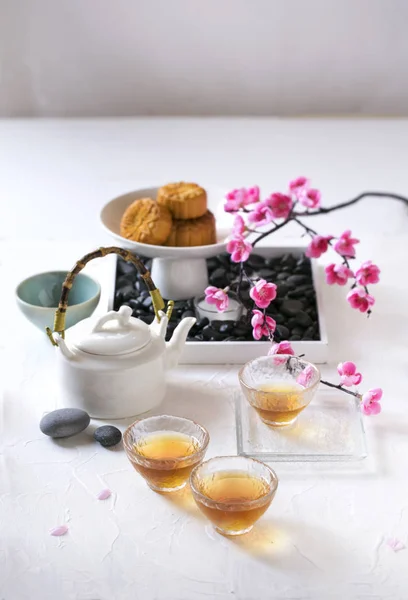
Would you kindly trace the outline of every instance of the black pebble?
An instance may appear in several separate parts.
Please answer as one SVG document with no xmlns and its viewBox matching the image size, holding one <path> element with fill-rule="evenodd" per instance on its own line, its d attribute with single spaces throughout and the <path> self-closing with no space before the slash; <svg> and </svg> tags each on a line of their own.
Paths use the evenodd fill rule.
<svg viewBox="0 0 408 600">
<path fill-rule="evenodd" d="M 145 308 L 150 308 L 148 307 L 152 306 L 152 299 L 150 295 L 144 299 L 142 303 Z"/>
<path fill-rule="evenodd" d="M 205 339 L 209 340 L 214 336 L 216 332 L 210 325 L 206 325 L 202 330 L 202 334 Z"/>
<path fill-rule="evenodd" d="M 123 261 L 125 260 L 118 260 L 117 265 L 117 271 L 122 274 L 125 275 L 135 275 L 137 271 L 135 265 L 132 264 L 134 263 Z"/>
<path fill-rule="evenodd" d="M 306 313 L 302 311 L 301 311 L 296 314 L 295 320 L 297 324 L 303 327 L 308 327 L 312 324 L 312 320 L 310 316 Z"/>
<path fill-rule="evenodd" d="M 210 284 L 216 287 L 223 288 L 227 286 L 229 282 L 229 279 L 226 272 L 225 268 L 221 267 L 219 267 L 211 274 L 209 280 Z"/>
<path fill-rule="evenodd" d="M 293 336 L 289 337 L 289 341 L 300 341 L 301 339 L 300 335 L 291 335 Z"/>
<path fill-rule="evenodd" d="M 284 316 L 278 313 L 273 315 L 273 319 L 277 322 L 276 323 L 280 325 L 284 324 L 286 320 Z"/>
<path fill-rule="evenodd" d="M 256 254 L 252 254 L 248 259 L 246 265 L 248 265 L 255 270 L 258 270 L 262 268 L 265 264 L 265 258 L 261 256 Z"/>
<path fill-rule="evenodd" d="M 203 317 L 196 322 L 195 326 L 197 329 L 201 329 L 206 326 L 209 325 L 209 320 L 207 317 Z"/>
<path fill-rule="evenodd" d="M 296 316 L 298 312 L 302 310 L 304 305 L 301 301 L 293 299 L 286 299 L 282 304 L 281 309 L 281 313 L 287 316 Z"/>
<path fill-rule="evenodd" d="M 207 260 L 207 268 L 209 272 L 211 272 L 215 270 L 220 264 L 217 258 L 216 257 L 212 257 L 208 259 Z"/>
<path fill-rule="evenodd" d="M 127 301 L 129 300 L 137 297 L 137 292 L 133 286 L 134 285 L 128 284 L 120 290 L 122 297 L 123 301 Z"/>
<path fill-rule="evenodd" d="M 146 315 L 142 315 L 138 316 L 139 319 L 148 325 L 150 325 L 154 320 L 154 315 L 152 314 L 144 314 Z M 170 323 L 169 324 L 170 326 Z"/>
<path fill-rule="evenodd" d="M 219 330 L 221 333 L 225 333 L 229 334 L 233 331 L 234 327 L 234 322 L 230 321 L 226 321 L 219 326 Z"/>
<path fill-rule="evenodd" d="M 168 341 L 170 340 L 174 331 L 178 324 L 178 321 L 173 321 L 175 322 L 170 321 L 172 322 L 169 322 L 167 327 L 165 339 Z"/>
<path fill-rule="evenodd" d="M 117 279 L 116 284 L 118 289 L 125 287 L 125 286 L 130 284 L 133 285 L 133 281 L 131 277 L 132 276 L 125 275 L 123 276 L 119 276 Z"/>
<path fill-rule="evenodd" d="M 316 334 L 317 330 L 317 326 L 314 325 L 310 327 L 304 332 L 304 336 L 312 338 Z"/>
<path fill-rule="evenodd" d="M 287 266 L 291 268 L 294 268 L 296 264 L 296 259 L 290 254 L 286 254 L 281 258 L 280 263 L 283 266 Z"/>
<path fill-rule="evenodd" d="M 287 280 L 288 283 L 298 286 L 306 283 L 310 280 L 307 276 L 298 274 L 299 275 L 291 275 Z"/>
<path fill-rule="evenodd" d="M 226 267 L 230 267 L 229 266 L 231 262 L 230 254 L 228 253 L 224 253 L 217 256 L 219 262 Z"/>
<path fill-rule="evenodd" d="M 219 331 L 215 331 L 213 335 L 210 339 L 212 341 L 223 341 L 225 338 L 227 334 L 223 333 Z"/>
<path fill-rule="evenodd" d="M 290 332 L 288 328 L 283 325 L 277 325 L 276 329 L 276 333 L 279 335 L 281 341 L 282 340 L 287 340 L 290 334 Z"/>
<path fill-rule="evenodd" d="M 182 313 L 181 318 L 191 317 L 195 317 L 195 315 L 194 311 L 190 310 L 186 310 L 186 311 Z"/>
<path fill-rule="evenodd" d="M 266 266 L 275 270 L 276 270 L 279 265 L 280 265 L 281 257 L 273 257 L 271 258 L 267 258 L 265 262 Z"/>
<path fill-rule="evenodd" d="M 268 282 L 272 282 L 276 275 L 276 272 L 273 270 L 268 268 L 264 268 L 258 271 L 258 276 L 263 279 L 267 280 Z"/>
<path fill-rule="evenodd" d="M 123 304 L 126 304 L 132 308 L 132 310 L 140 309 L 142 306 L 142 304 L 136 298 L 132 298 Z"/>
<path fill-rule="evenodd" d="M 315 293 L 312 280 L 310 260 L 304 256 L 296 257 L 289 254 L 267 258 L 255 254 L 251 255 L 245 265 L 246 273 L 277 283 L 277 297 L 269 306 L 266 311 L 277 322 L 276 341 L 299 336 L 303 339 L 320 340 L 320 335 L 317 320 Z M 143 282 L 132 264 L 119 259 L 116 273 L 115 310 L 126 304 L 132 308 L 132 314 L 149 325 L 154 319 L 154 311 L 150 296 Z M 209 318 L 202 318 L 190 329 L 188 341 L 253 341 L 252 328 L 245 318 L 236 322 L 215 320 L 210 323 Z M 219 287 L 231 286 L 234 291 L 239 276 L 240 264 L 232 263 L 228 252 L 206 260 L 210 283 Z M 194 298 L 176 301 L 165 339 L 169 340 L 176 326 L 182 318 L 195 316 Z M 242 301 L 252 304 L 249 294 L 250 283 L 243 278 L 241 293 Z M 151 260 L 141 256 L 145 265 L 150 269 Z"/>
<path fill-rule="evenodd" d="M 120 430 L 113 426 L 109 425 L 105 425 L 100 427 L 95 430 L 94 435 L 94 439 L 98 442 L 104 447 L 108 447 L 116 445 L 120 442 L 122 438 L 122 434 Z"/>
<path fill-rule="evenodd" d="M 290 287 L 284 283 L 278 283 L 277 286 L 277 297 L 282 298 L 286 296 L 289 292 L 290 291 Z"/>
<path fill-rule="evenodd" d="M 243 290 L 240 292 L 240 296 L 243 302 L 246 303 L 250 301 L 250 295 L 249 290 Z"/>
</svg>

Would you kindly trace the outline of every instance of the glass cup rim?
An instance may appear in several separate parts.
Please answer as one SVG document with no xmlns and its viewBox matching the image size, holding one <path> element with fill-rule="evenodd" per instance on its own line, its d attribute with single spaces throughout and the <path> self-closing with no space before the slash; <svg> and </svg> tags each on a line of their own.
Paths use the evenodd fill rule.
<svg viewBox="0 0 408 600">
<path fill-rule="evenodd" d="M 206 460 L 195 466 L 190 475 L 189 482 L 193 494 L 201 499 L 207 506 L 224 507 L 229 506 L 228 502 L 215 501 L 198 490 L 194 483 L 194 477 L 199 469 L 203 467 L 207 464 L 215 460 L 226 459 L 242 459 L 248 462 L 259 464 L 268 470 L 273 481 L 269 484 L 269 489 L 267 493 L 259 498 L 252 500 L 243 501 L 242 503 L 246 508 L 266 503 L 276 491 L 278 487 L 279 480 L 275 471 L 265 463 L 257 459 L 251 457 L 240 455 L 226 455 L 224 456 L 216 456 Z"/>
<path fill-rule="evenodd" d="M 166 419 L 179 419 L 185 422 L 191 423 L 202 431 L 204 435 L 204 440 L 197 450 L 197 451 L 187 457 L 179 457 L 168 459 L 176 464 L 193 459 L 199 455 L 205 453 L 209 445 L 210 437 L 208 430 L 205 427 L 193 420 L 175 415 L 170 415 L 164 414 L 162 415 L 154 415 L 136 420 L 127 427 L 123 434 L 123 443 L 125 450 L 129 457 L 134 457 L 153 464 L 158 463 L 162 463 L 164 459 L 150 458 L 142 455 L 135 451 L 134 446 L 129 444 L 128 441 L 132 428 L 136 425 L 140 423 L 155 419 L 163 418 Z M 157 428 L 157 432 L 163 430 Z M 151 434 L 155 433 L 153 430 Z"/>
<path fill-rule="evenodd" d="M 291 358 L 295 358 L 307 366 L 311 366 L 314 370 L 317 376 L 317 380 L 312 382 L 306 386 L 302 386 L 304 391 L 308 391 L 314 388 L 319 385 L 321 377 L 321 373 L 319 368 L 313 363 L 302 358 L 289 354 L 279 354 L 278 356 L 282 357 Z M 244 371 L 248 366 L 257 361 L 264 359 L 272 359 L 274 355 L 268 355 L 264 356 L 258 357 L 247 362 L 240 368 L 238 375 L 239 380 L 240 384 L 250 391 L 258 393 L 262 391 L 259 388 L 253 387 L 244 381 L 243 376 Z M 286 395 L 286 392 L 274 392 L 275 395 L 279 396 L 279 394 Z"/>
</svg>

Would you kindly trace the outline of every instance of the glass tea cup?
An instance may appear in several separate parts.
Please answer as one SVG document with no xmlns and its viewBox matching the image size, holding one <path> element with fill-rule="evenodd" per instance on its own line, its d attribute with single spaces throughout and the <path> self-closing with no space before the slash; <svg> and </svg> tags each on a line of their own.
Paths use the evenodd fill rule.
<svg viewBox="0 0 408 600">
<path fill-rule="evenodd" d="M 209 443 L 209 434 L 205 428 L 191 420 L 175 416 L 164 415 L 148 417 L 137 421 L 128 427 L 123 436 L 123 443 L 128 458 L 133 466 L 143 477 L 151 489 L 160 492 L 172 492 L 181 489 L 185 486 L 191 472 L 203 459 Z"/>
<path fill-rule="evenodd" d="M 240 535 L 249 532 L 255 523 L 268 509 L 275 495 L 278 484 L 278 479 L 275 472 L 267 465 L 255 459 L 239 456 L 214 457 L 195 467 L 190 476 L 190 484 L 194 499 L 199 509 L 210 521 L 218 532 L 227 535 Z"/>
<path fill-rule="evenodd" d="M 271 355 L 255 359 L 245 364 L 239 372 L 239 381 L 244 394 L 249 403 L 259 414 L 263 422 L 270 426 L 277 427 L 287 426 L 295 422 L 299 413 L 307 407 L 316 394 L 320 380 L 320 372 L 316 366 L 309 362 L 291 355 Z"/>
</svg>

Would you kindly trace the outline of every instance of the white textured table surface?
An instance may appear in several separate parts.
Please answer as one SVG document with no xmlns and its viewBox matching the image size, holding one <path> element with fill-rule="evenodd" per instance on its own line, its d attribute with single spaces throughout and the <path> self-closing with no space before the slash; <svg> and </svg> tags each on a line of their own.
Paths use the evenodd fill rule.
<svg viewBox="0 0 408 600">
<path fill-rule="evenodd" d="M 385 543 L 391 536 L 408 543 L 408 421 L 406 412 L 408 320 L 406 316 L 408 267 L 403 259 L 408 247 L 408 214 L 399 204 L 374 202 L 320 219 L 319 228 L 338 234 L 349 222 L 362 241 L 359 248 L 360 259 L 373 258 L 382 268 L 381 284 L 376 289 L 377 305 L 370 321 L 347 307 L 342 289 L 325 287 L 325 300 L 333 309 L 327 317 L 331 363 L 322 369 L 327 377 L 339 360 L 354 359 L 365 376 L 366 387 L 384 387 L 383 414 L 366 420 L 370 458 L 357 466 L 276 464 L 280 485 L 274 504 L 251 534 L 235 541 L 218 536 L 199 516 L 187 492 L 174 499 L 154 494 L 132 470 L 122 451 L 99 448 L 88 433 L 56 443 L 39 433 L 38 422 L 43 413 L 57 406 L 58 391 L 53 374 L 53 350 L 48 341 L 18 314 L 11 292 L 16 281 L 37 270 L 69 267 L 82 253 L 108 240 L 99 234 L 97 211 L 108 197 L 144 183 L 182 178 L 231 186 L 259 182 L 269 189 L 280 189 L 290 177 L 302 173 L 311 175 L 331 202 L 344 200 L 368 187 L 408 193 L 405 177 L 407 122 L 235 121 L 145 121 L 0 123 L 1 207 L 0 275 L 2 300 L 0 339 L 3 394 L 0 417 L 0 598 L 6 600 L 154 600 L 193 600 L 203 598 L 274 599 L 405 600 L 408 596 L 407 549 L 394 554 Z M 235 453 L 234 414 L 230 392 L 237 387 L 236 367 L 193 366 L 174 371 L 162 410 L 195 418 L 211 431 L 210 455 Z M 48 536 L 50 528 L 67 522 L 69 533 L 60 539 Z M 113 490 L 112 498 L 102 502 L 94 498 L 105 486 Z"/>
</svg>

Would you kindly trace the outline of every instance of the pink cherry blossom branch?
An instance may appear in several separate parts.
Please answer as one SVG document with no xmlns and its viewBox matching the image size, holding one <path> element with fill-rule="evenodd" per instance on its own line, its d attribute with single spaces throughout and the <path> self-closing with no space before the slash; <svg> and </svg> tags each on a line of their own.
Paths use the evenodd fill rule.
<svg viewBox="0 0 408 600">
<path fill-rule="evenodd" d="M 408 199 L 400 195 L 381 192 L 366 192 L 347 202 L 328 208 L 321 207 L 321 193 L 317 188 L 312 188 L 308 179 L 304 177 L 299 177 L 289 183 L 287 193 L 275 192 L 261 201 L 259 187 L 234 189 L 226 195 L 225 210 L 236 215 L 233 226 L 232 235 L 227 244 L 227 250 L 231 255 L 231 262 L 240 264 L 239 278 L 234 284 L 239 300 L 247 312 L 246 317 L 248 322 L 254 320 L 253 335 L 255 339 L 259 339 L 260 331 L 264 337 L 270 338 L 276 327 L 276 323 L 265 312 L 259 313 L 258 308 L 265 309 L 276 296 L 270 297 L 266 304 L 263 295 L 269 298 L 270 290 L 276 288 L 275 284 L 261 279 L 249 278 L 245 269 L 245 264 L 255 247 L 260 241 L 281 229 L 293 220 L 312 238 L 304 254 L 309 258 L 318 258 L 331 247 L 341 259 L 340 263 L 331 263 L 325 267 L 326 280 L 329 285 L 349 286 L 347 300 L 351 307 L 369 316 L 376 299 L 369 294 L 368 285 L 378 283 L 380 269 L 370 261 L 366 261 L 354 272 L 350 267 L 350 261 L 356 257 L 355 246 L 361 241 L 353 237 L 351 230 L 346 230 L 338 238 L 331 235 L 323 236 L 303 222 L 303 218 L 312 214 L 324 214 L 352 205 L 367 196 L 390 197 L 401 201 L 408 205 Z M 211 287 L 206 289 L 207 301 L 225 308 L 228 304 L 227 291 Z M 252 301 L 247 300 L 242 291 L 243 278 L 249 283 L 249 295 Z M 297 206 L 303 206 L 305 212 L 296 212 Z M 259 232 L 259 227 L 270 226 L 266 231 Z M 253 241 L 248 241 L 253 234 L 257 235 Z"/>
<path fill-rule="evenodd" d="M 371 191 L 367 192 L 363 192 L 356 197 L 350 200 L 343 203 L 338 204 L 331 207 L 321 207 L 316 210 L 312 212 L 306 211 L 303 213 L 295 213 L 294 216 L 306 217 L 325 214 L 351 206 L 363 199 L 369 197 L 388 198 L 400 201 L 407 205 L 408 205 L 408 198 L 398 194 L 387 192 L 376 192 Z"/>
<path fill-rule="evenodd" d="M 358 372 L 355 364 L 351 360 L 338 364 L 337 369 L 340 379 L 340 384 L 335 384 L 325 380 L 320 379 L 320 383 L 350 395 L 356 398 L 360 401 L 361 411 L 366 415 L 378 415 L 381 411 L 381 402 L 383 393 L 381 388 L 370 389 L 364 394 L 346 388 L 360 384 L 362 380 L 362 374 Z M 291 366 L 291 359 L 296 357 L 294 351 L 289 341 L 283 341 L 279 343 L 273 343 L 268 354 L 273 357 L 272 359 L 275 364 L 286 364 L 290 371 Z M 308 385 L 308 376 L 313 377 L 314 368 L 309 365 L 300 373 L 296 381 L 305 387 Z"/>
<path fill-rule="evenodd" d="M 271 229 L 262 233 L 252 242 L 252 247 L 255 247 L 257 243 L 259 243 L 261 240 L 282 228 L 289 223 L 291 219 L 289 217 L 288 219 L 279 224 L 275 224 L 275 226 Z"/>
<path fill-rule="evenodd" d="M 334 388 L 360 399 L 361 401 L 361 396 L 358 392 L 354 392 L 350 390 L 345 389 L 342 385 L 338 384 L 334 384 L 330 382 L 320 379 L 320 383 L 321 383 L 329 387 Z"/>
</svg>

